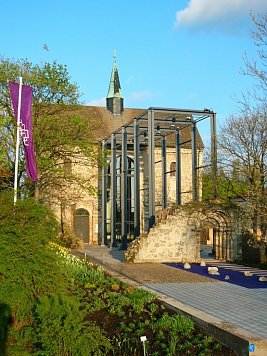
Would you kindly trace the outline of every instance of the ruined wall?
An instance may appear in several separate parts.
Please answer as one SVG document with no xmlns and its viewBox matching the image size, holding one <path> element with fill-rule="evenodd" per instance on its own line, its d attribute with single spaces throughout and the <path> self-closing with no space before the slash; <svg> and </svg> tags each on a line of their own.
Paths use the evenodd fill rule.
<svg viewBox="0 0 267 356">
<path fill-rule="evenodd" d="M 200 262 L 200 230 L 197 228 L 195 219 L 190 217 L 189 213 L 185 211 L 176 209 L 173 213 L 168 213 L 164 216 L 159 217 L 159 222 L 150 230 L 148 234 L 142 236 L 134 241 L 129 247 L 125 254 L 125 258 L 126 262 L 142 263 L 147 262 Z"/>
<path fill-rule="evenodd" d="M 168 208 L 164 210 L 159 214 L 158 221 L 154 227 L 146 234 L 132 242 L 125 254 L 125 261 L 137 263 L 154 262 L 188 262 L 192 263 L 196 262 L 200 262 L 200 245 L 201 233 L 204 228 L 212 226 L 216 234 L 216 258 L 229 261 L 233 261 L 235 257 L 234 250 L 234 246 L 236 242 L 232 230 L 233 223 L 230 214 L 221 207 L 212 205 L 208 206 L 201 204 L 188 204 L 178 207 Z"/>
</svg>

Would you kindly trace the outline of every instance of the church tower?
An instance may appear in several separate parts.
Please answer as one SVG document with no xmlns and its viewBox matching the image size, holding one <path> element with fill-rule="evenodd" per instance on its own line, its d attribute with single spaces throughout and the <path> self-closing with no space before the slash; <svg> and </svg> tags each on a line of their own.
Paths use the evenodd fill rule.
<svg viewBox="0 0 267 356">
<path fill-rule="evenodd" d="M 116 63 L 116 55 L 114 50 L 113 61 L 113 66 L 111 76 L 108 93 L 106 100 L 106 105 L 107 109 L 115 115 L 119 115 L 122 114 L 123 110 L 124 110 L 122 93 L 119 78 L 118 71 Z"/>
</svg>

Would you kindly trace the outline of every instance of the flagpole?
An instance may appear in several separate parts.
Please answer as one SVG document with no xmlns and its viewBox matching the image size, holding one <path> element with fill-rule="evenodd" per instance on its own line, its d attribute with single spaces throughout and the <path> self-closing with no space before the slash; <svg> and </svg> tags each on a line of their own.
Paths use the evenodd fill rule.
<svg viewBox="0 0 267 356">
<path fill-rule="evenodd" d="M 22 84 L 22 77 L 20 77 L 19 80 L 19 90 L 18 105 L 17 122 L 16 141 L 15 161 L 15 168 L 14 187 L 14 205 L 16 204 L 17 198 L 17 194 L 18 178 L 18 174 L 19 156 L 20 136 L 20 124 L 21 108 L 21 104 Z"/>
</svg>

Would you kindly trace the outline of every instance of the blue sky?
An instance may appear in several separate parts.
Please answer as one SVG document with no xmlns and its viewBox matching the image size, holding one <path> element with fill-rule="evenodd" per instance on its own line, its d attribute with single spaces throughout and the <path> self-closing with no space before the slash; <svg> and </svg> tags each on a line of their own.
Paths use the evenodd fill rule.
<svg viewBox="0 0 267 356">
<path fill-rule="evenodd" d="M 238 106 L 234 98 L 239 96 L 253 85 L 252 79 L 240 75 L 245 51 L 250 57 L 257 57 L 250 35 L 252 24 L 249 14 L 251 10 L 255 14 L 267 11 L 267 0 L 261 0 L 137 0 L 133 1 L 119 0 L 45 0 L 30 0 L 22 2 L 18 1 L 4 1 L 1 5 L 2 14 L 0 23 L 1 43 L 0 55 L 9 58 L 26 58 L 35 63 L 55 60 L 59 63 L 67 65 L 72 81 L 77 83 L 82 94 L 82 100 L 85 104 L 104 105 L 112 67 L 114 48 L 117 54 L 117 64 L 126 107 L 147 108 L 151 106 L 196 109 L 211 108 L 217 113 L 218 121 L 221 125 L 227 116 L 238 111 Z M 44 49 L 47 44 L 48 50 Z"/>
</svg>

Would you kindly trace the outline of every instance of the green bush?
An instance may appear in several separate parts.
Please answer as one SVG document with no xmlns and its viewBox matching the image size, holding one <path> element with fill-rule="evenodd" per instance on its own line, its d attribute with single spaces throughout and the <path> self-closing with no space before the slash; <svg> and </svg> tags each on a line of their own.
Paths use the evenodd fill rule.
<svg viewBox="0 0 267 356">
<path fill-rule="evenodd" d="M 80 306 L 79 299 L 71 298 L 65 296 L 53 295 L 49 296 L 43 296 L 39 301 L 36 307 L 36 321 L 38 353 L 40 355 L 75 355 L 80 356 L 95 355 L 101 355 L 103 350 L 109 349 L 109 343 L 102 334 L 99 328 L 84 321 L 85 314 L 79 310 Z"/>
<path fill-rule="evenodd" d="M 55 251 L 52 242 L 57 241 L 58 231 L 58 225 L 52 213 L 42 205 L 37 204 L 32 200 L 26 200 L 20 201 L 14 206 L 11 198 L 4 194 L 0 194 L 0 241 L 1 245 L 0 254 L 0 305 L 5 307 L 5 317 L 4 321 L 0 319 L 1 334 L 5 332 L 5 340 L 0 341 L 6 346 L 8 355 L 20 355 L 33 353 L 47 355 L 84 355 L 76 351 L 82 346 L 93 350 L 106 349 L 109 344 L 98 328 L 91 326 L 84 321 L 83 305 L 77 293 L 66 264 L 62 258 Z M 12 320 L 7 334 L 7 320 Z M 6 314 L 9 309 L 9 315 Z"/>
<path fill-rule="evenodd" d="M 57 224 L 55 218 L 49 213 L 45 207 L 36 204 L 32 201 L 19 201 L 14 208 L 12 201 L 5 199 L 5 196 L 0 196 L 0 203 L 2 208 L 0 214 L 0 237 L 1 241 L 0 258 L 0 266 L 1 302 L 11 306 L 14 322 L 29 325 L 32 319 L 32 303 L 43 295 L 56 292 L 59 293 L 65 292 L 68 288 L 68 281 L 64 278 L 65 272 L 63 266 L 59 259 L 51 249 L 48 242 L 56 239 L 57 233 Z"/>
</svg>

